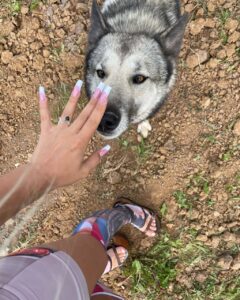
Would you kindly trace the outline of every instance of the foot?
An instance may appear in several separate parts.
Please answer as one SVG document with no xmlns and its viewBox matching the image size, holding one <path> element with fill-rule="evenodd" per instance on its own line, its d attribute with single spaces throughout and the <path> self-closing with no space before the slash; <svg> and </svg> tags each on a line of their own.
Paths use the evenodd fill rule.
<svg viewBox="0 0 240 300">
<path fill-rule="evenodd" d="M 120 201 L 113 207 L 124 207 L 124 206 L 131 210 L 132 217 L 131 219 L 131 223 L 134 227 L 138 229 L 146 235 L 150 237 L 154 237 L 156 235 L 157 231 L 157 224 L 156 219 L 157 217 L 149 210 L 138 205 L 134 204 L 121 203 L 121 201 Z"/>
<path fill-rule="evenodd" d="M 149 121 L 148 120 L 144 120 L 146 121 L 141 122 L 138 126 L 137 132 L 144 138 L 147 138 L 150 132 L 151 130 L 152 132 L 152 127 Z"/>
<path fill-rule="evenodd" d="M 118 247 L 112 246 L 114 247 L 110 248 L 109 249 L 107 252 L 108 258 L 108 262 L 104 272 L 103 275 L 119 267 L 121 267 L 126 260 L 128 256 L 128 252 L 125 248 L 120 246 Z"/>
</svg>

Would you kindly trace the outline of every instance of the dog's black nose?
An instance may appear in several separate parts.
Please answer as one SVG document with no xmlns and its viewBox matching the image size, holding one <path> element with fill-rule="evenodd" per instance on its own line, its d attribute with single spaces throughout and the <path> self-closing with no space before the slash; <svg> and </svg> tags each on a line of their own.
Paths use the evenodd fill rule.
<svg viewBox="0 0 240 300">
<path fill-rule="evenodd" d="M 118 112 L 114 111 L 106 111 L 104 115 L 98 128 L 98 131 L 102 133 L 106 133 L 106 134 L 110 133 L 115 130 L 118 126 L 120 122 L 121 118 L 120 114 Z"/>
</svg>

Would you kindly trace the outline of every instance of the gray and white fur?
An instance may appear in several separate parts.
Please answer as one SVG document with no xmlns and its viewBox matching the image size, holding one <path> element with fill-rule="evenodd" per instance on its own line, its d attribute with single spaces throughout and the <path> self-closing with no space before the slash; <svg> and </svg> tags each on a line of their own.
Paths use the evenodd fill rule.
<svg viewBox="0 0 240 300">
<path fill-rule="evenodd" d="M 89 98 L 101 81 L 112 87 L 107 110 L 97 131 L 106 138 L 115 138 L 122 134 L 128 127 L 130 123 L 139 123 L 139 132 L 146 136 L 151 127 L 146 120 L 155 114 L 161 106 L 175 83 L 176 75 L 176 61 L 180 51 L 188 16 L 185 14 L 181 16 L 180 7 L 180 1 L 176 0 L 106 0 L 101 11 L 95 0 L 93 2 L 91 20 L 91 27 L 88 40 L 88 52 L 86 58 L 86 89 Z"/>
</svg>

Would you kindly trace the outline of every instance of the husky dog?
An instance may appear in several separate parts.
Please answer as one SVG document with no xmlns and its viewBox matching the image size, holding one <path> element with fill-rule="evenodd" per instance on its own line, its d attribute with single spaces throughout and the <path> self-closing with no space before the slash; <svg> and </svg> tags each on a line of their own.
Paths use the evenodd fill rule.
<svg viewBox="0 0 240 300">
<path fill-rule="evenodd" d="M 188 19 L 187 14 L 181 15 L 179 0 L 106 0 L 101 11 L 95 0 L 93 2 L 91 20 L 91 26 L 88 38 L 88 52 L 86 58 L 86 65 L 85 76 L 87 94 L 89 98 L 98 85 L 102 81 L 113 88 L 109 98 L 107 109 L 98 129 L 100 134 L 109 139 L 118 137 L 127 129 L 130 123 L 139 123 L 138 130 L 145 138 L 152 127 L 147 120 L 156 113 L 167 97 L 175 82 L 176 76 L 176 61 L 180 51 L 185 29 Z"/>
</svg>

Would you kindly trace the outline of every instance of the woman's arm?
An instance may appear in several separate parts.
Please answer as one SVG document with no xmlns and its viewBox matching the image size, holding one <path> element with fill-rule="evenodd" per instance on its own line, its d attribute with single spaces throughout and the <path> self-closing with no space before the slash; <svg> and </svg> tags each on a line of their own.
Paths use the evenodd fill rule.
<svg viewBox="0 0 240 300">
<path fill-rule="evenodd" d="M 41 177 L 31 164 L 27 164 L 29 165 L 24 165 L 12 171 L 7 174 L 0 177 L 0 226 L 7 220 L 18 212 L 20 209 L 29 204 L 34 200 L 39 198 L 46 193 L 51 189 L 51 185 L 42 175 Z"/>
<path fill-rule="evenodd" d="M 101 157 L 107 153 L 110 149 L 108 146 L 96 152 L 86 159 L 85 154 L 86 149 L 100 122 L 107 106 L 107 99 L 111 89 L 102 84 L 98 87 L 91 100 L 75 121 L 70 124 L 72 118 L 75 111 L 80 94 L 81 84 L 79 80 L 73 91 L 69 101 L 63 112 L 58 125 L 54 127 L 51 122 L 46 95 L 42 87 L 39 92 L 40 102 L 41 132 L 39 141 L 30 163 L 20 167 L 7 174 L 0 177 L 0 225 L 13 216 L 22 208 L 57 187 L 69 185 L 82 179 L 88 176 L 91 171 L 99 164 Z"/>
</svg>

